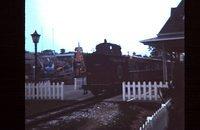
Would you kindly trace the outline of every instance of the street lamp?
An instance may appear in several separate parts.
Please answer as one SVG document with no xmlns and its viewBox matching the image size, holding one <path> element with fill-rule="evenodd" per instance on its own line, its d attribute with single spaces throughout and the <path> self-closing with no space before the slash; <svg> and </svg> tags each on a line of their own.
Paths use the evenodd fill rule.
<svg viewBox="0 0 200 130">
<path fill-rule="evenodd" d="M 33 42 L 35 46 L 35 73 L 34 71 L 35 75 L 34 73 L 35 77 L 34 76 L 35 79 L 35 86 L 37 81 L 37 80 L 36 76 L 37 78 L 36 74 L 37 68 L 37 44 L 39 41 L 40 36 L 35 29 L 35 32 L 32 34 L 31 34 Z"/>
</svg>

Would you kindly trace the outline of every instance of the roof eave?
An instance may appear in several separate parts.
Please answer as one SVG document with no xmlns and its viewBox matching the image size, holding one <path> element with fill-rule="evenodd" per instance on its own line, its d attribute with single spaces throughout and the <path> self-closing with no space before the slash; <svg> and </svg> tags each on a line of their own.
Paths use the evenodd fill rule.
<svg viewBox="0 0 200 130">
<path fill-rule="evenodd" d="M 173 38 L 164 38 L 160 39 L 158 38 L 148 39 L 140 41 L 140 42 L 144 44 L 148 44 L 154 42 L 168 41 L 180 40 L 184 40 L 184 37 L 177 37 Z"/>
</svg>

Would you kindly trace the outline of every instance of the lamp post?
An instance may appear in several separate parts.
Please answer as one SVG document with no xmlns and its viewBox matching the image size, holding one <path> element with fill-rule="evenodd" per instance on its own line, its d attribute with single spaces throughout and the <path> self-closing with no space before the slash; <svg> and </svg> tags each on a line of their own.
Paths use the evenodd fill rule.
<svg viewBox="0 0 200 130">
<path fill-rule="evenodd" d="M 35 80 L 35 84 L 36 86 L 37 78 L 36 74 L 37 72 L 37 44 L 39 41 L 40 36 L 35 29 L 35 32 L 32 34 L 31 34 L 33 42 L 35 46 L 35 73 L 34 71 L 35 78 L 34 76 Z"/>
</svg>

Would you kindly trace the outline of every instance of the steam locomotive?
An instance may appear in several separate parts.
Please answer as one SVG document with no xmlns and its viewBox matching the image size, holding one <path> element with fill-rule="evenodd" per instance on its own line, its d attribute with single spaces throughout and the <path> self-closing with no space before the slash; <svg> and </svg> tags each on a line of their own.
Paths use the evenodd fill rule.
<svg viewBox="0 0 200 130">
<path fill-rule="evenodd" d="M 94 52 L 90 54 L 85 54 L 84 57 L 86 68 L 87 85 L 84 85 L 85 88 L 91 91 L 94 95 L 98 95 L 102 93 L 108 93 L 119 92 L 121 89 L 121 85 L 123 81 L 162 81 L 162 61 L 157 59 L 153 59 L 141 57 L 133 56 L 134 57 L 124 56 L 122 55 L 120 46 L 115 44 L 109 43 L 105 40 L 104 39 L 104 43 L 100 43 L 100 44 L 96 46 L 96 52 Z M 167 62 L 168 66 L 170 66 L 170 62 Z M 170 78 L 171 75 L 167 76 Z"/>
</svg>

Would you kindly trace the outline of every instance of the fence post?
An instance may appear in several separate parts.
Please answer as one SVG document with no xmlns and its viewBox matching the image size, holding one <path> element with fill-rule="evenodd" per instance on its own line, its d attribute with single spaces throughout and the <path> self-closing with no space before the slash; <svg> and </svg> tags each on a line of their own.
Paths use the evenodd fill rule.
<svg viewBox="0 0 200 130">
<path fill-rule="evenodd" d="M 42 80 L 40 87 L 40 99 L 43 99 L 43 88 L 44 84 Z"/>
<path fill-rule="evenodd" d="M 165 88 L 169 88 L 168 82 L 165 82 L 165 86 L 164 84 Z"/>
<path fill-rule="evenodd" d="M 155 80 L 154 82 L 154 92 L 155 100 L 159 99 L 158 98 L 157 88 L 157 84 Z"/>
<path fill-rule="evenodd" d="M 55 90 L 55 99 L 58 99 L 57 93 L 57 89 L 59 85 L 58 81 L 57 84 L 54 86 Z"/>
<path fill-rule="evenodd" d="M 162 114 L 162 123 L 164 129 L 166 126 L 166 104 L 161 104 Z"/>
<path fill-rule="evenodd" d="M 123 101 L 125 101 L 125 93 L 126 95 L 125 86 L 125 82 L 122 82 L 122 93 Z"/>
<path fill-rule="evenodd" d="M 64 87 L 63 89 L 64 85 L 64 82 L 61 82 L 61 100 L 64 100 L 64 89 L 63 91 Z"/>
<path fill-rule="evenodd" d="M 52 83 L 48 82 L 48 99 L 51 99 L 51 84 Z"/>
<path fill-rule="evenodd" d="M 136 96 L 136 90 L 135 92 L 136 87 L 135 82 L 132 82 L 133 93 L 133 97 L 135 100 Z"/>
<path fill-rule="evenodd" d="M 43 91 L 44 84 L 42 80 L 40 88 L 40 99 L 43 99 L 43 94 L 44 96 Z"/>
<path fill-rule="evenodd" d="M 45 99 L 48 99 L 48 88 L 49 84 L 48 86 L 49 82 L 47 80 L 45 87 L 46 94 L 45 95 Z"/>
<path fill-rule="evenodd" d="M 146 82 L 143 82 L 143 97 L 145 101 L 146 99 L 146 91 L 147 85 L 146 87 Z"/>
<path fill-rule="evenodd" d="M 47 98 L 46 97 L 46 82 L 44 80 L 43 92 L 43 99 Z"/>
<path fill-rule="evenodd" d="M 41 82 L 40 89 L 40 99 L 43 99 L 43 84 L 44 86 L 43 82 Z"/>
<path fill-rule="evenodd" d="M 53 81 L 50 87 L 50 96 L 52 100 L 53 98 L 53 86 L 55 83 Z"/>
<path fill-rule="evenodd" d="M 149 126 L 152 127 L 152 116 L 148 117 L 147 118 L 148 123 L 149 121 Z"/>
<path fill-rule="evenodd" d="M 36 99 L 37 95 L 37 87 L 36 86 L 38 85 L 33 83 L 34 89 L 33 87 L 34 92 L 33 90 L 34 94 L 33 92 L 33 99 Z"/>
<path fill-rule="evenodd" d="M 51 85 L 49 81 L 47 83 L 47 89 L 46 87 L 47 91 L 47 99 L 50 99 L 50 85 Z"/>
<path fill-rule="evenodd" d="M 37 83 L 36 86 L 36 99 L 39 99 L 39 83 Z"/>
<path fill-rule="evenodd" d="M 161 81 L 159 82 L 158 91 L 162 99 L 162 94 L 161 89 L 165 87 L 163 83 Z"/>
<path fill-rule="evenodd" d="M 47 99 L 47 82 L 45 82 L 44 85 L 44 99 Z"/>
<path fill-rule="evenodd" d="M 141 100 L 141 89 L 140 91 L 141 85 L 139 81 L 138 84 L 138 99 Z"/>
<path fill-rule="evenodd" d="M 34 85 L 33 90 L 33 99 L 37 99 L 36 98 L 37 91 L 35 90 L 37 89 L 36 86 L 38 85 L 33 83 L 33 87 Z"/>
<path fill-rule="evenodd" d="M 43 91 L 44 87 L 44 82 L 42 80 L 41 85 L 41 90 L 40 94 L 41 94 L 40 98 L 43 99 L 44 93 L 44 89 Z"/>
<path fill-rule="evenodd" d="M 29 82 L 28 87 L 28 91 L 29 95 L 28 93 L 28 99 L 31 99 L 32 94 L 31 93 L 31 84 Z"/>
<path fill-rule="evenodd" d="M 59 85 L 58 90 L 58 94 L 57 92 L 58 96 L 58 100 L 59 98 L 61 101 L 62 97 L 62 86 L 61 88 L 62 84 L 62 81 Z"/>
<path fill-rule="evenodd" d="M 34 99 L 34 84 L 33 86 L 31 82 L 30 84 L 30 88 L 31 92 L 30 98 L 33 99 Z"/>
<path fill-rule="evenodd" d="M 52 98 L 55 99 L 55 82 L 53 82 L 52 89 Z"/>
<path fill-rule="evenodd" d="M 38 91 L 38 99 L 41 99 L 41 92 L 42 84 L 43 83 L 39 82 Z"/>
<path fill-rule="evenodd" d="M 128 95 L 128 100 L 129 100 L 131 95 L 130 94 L 130 82 L 127 83 Z"/>
<path fill-rule="evenodd" d="M 42 99 L 42 89 L 43 85 L 41 81 L 39 87 L 39 99 Z"/>
<path fill-rule="evenodd" d="M 77 88 L 77 78 L 74 78 L 74 90 L 78 89 Z"/>
<path fill-rule="evenodd" d="M 57 99 L 57 87 L 59 84 L 59 82 L 57 82 L 54 87 L 54 96 L 55 98 L 53 99 Z"/>
<path fill-rule="evenodd" d="M 148 85 L 149 90 L 148 88 L 149 92 L 149 100 L 152 100 L 152 93 L 151 86 L 151 82 L 149 80 Z"/>
<path fill-rule="evenodd" d="M 165 111 L 166 111 L 165 115 L 166 119 L 165 126 L 167 127 L 168 126 L 169 118 L 169 112 L 167 108 L 169 106 L 166 105 Z"/>
<path fill-rule="evenodd" d="M 60 97 L 59 92 L 60 88 L 60 84 L 57 84 L 56 91 L 57 99 L 61 98 Z"/>
<path fill-rule="evenodd" d="M 164 83 L 163 85 L 161 80 L 159 83 L 159 88 L 164 88 Z"/>
</svg>

